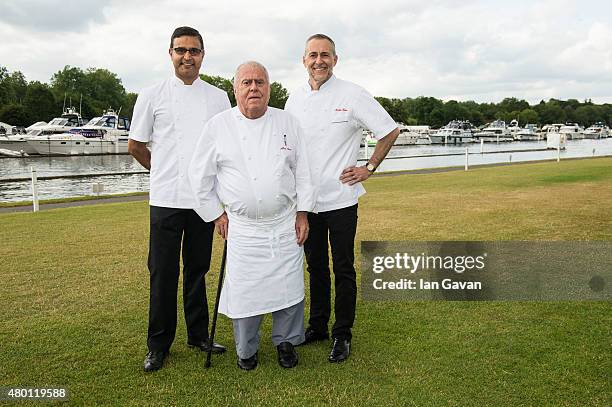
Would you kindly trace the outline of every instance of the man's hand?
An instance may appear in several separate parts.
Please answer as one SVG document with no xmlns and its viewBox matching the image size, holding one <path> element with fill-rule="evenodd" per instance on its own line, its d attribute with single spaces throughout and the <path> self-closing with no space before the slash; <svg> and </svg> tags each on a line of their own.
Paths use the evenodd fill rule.
<svg viewBox="0 0 612 407">
<path fill-rule="evenodd" d="M 223 239 L 227 239 L 228 228 L 229 220 L 225 211 L 223 214 L 213 221 L 216 229 L 219 234 Z"/>
<path fill-rule="evenodd" d="M 309 227 L 307 216 L 307 212 L 299 211 L 301 212 L 297 212 L 296 219 L 295 227 L 298 246 L 302 246 L 308 237 Z"/>
<path fill-rule="evenodd" d="M 349 185 L 353 185 L 359 182 L 365 181 L 369 178 L 371 174 L 365 166 L 361 166 L 357 167 L 355 166 L 344 169 L 340 177 L 341 182 Z"/>
</svg>

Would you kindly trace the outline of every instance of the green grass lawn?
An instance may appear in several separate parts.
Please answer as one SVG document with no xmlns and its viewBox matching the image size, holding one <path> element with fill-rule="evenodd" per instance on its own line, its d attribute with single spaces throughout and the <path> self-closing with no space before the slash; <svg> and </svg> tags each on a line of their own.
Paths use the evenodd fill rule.
<svg viewBox="0 0 612 407">
<path fill-rule="evenodd" d="M 230 347 L 228 354 L 214 357 L 212 369 L 203 370 L 203 353 L 187 348 L 185 326 L 181 317 L 171 354 L 164 368 L 151 375 L 141 371 L 145 353 L 148 304 L 148 273 L 146 266 L 148 235 L 148 208 L 145 201 L 50 210 L 37 213 L 0 214 L 0 271 L 4 280 L 0 288 L 0 386 L 69 387 L 72 405 L 293 405 L 510 406 L 520 405 L 605 406 L 611 405 L 612 304 L 605 302 L 371 302 L 359 299 L 351 358 L 340 365 L 327 363 L 328 344 L 320 344 L 299 348 L 300 364 L 293 370 L 279 368 L 270 338 L 271 317 L 267 317 L 263 326 L 259 368 L 249 373 L 236 368 L 230 320 L 220 317 L 216 340 Z M 366 182 L 367 193 L 360 202 L 358 240 L 612 240 L 612 158 L 519 165 L 431 174 L 376 177 Z M 214 298 L 222 245 L 217 239 L 207 285 L 210 299 Z"/>
</svg>

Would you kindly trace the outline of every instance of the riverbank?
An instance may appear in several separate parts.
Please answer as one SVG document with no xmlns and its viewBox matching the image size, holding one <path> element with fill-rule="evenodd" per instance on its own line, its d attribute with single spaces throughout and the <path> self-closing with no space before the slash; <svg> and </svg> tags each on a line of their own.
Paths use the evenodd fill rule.
<svg viewBox="0 0 612 407">
<path fill-rule="evenodd" d="M 0 161 L 0 202 L 15 202 L 31 200 L 31 185 L 32 169 L 36 170 L 39 199 L 47 200 L 92 195 L 93 191 L 102 188 L 105 194 L 117 194 L 148 191 L 149 175 L 132 156 L 72 156 L 48 158 L 13 158 Z M 464 167 L 466 160 L 466 149 L 469 153 L 467 158 L 470 167 L 493 164 L 525 162 L 538 162 L 544 160 L 557 160 L 557 150 L 547 150 L 545 142 L 517 142 L 512 146 L 502 143 L 485 144 L 481 150 L 481 146 L 469 143 L 464 145 L 420 145 L 401 147 L 393 147 L 379 168 L 379 172 L 420 170 L 433 168 Z M 560 159 L 586 158 L 612 156 L 612 138 L 597 140 L 568 140 L 567 149 L 560 152 Z M 361 151 L 359 165 L 365 165 L 365 151 Z"/>
<path fill-rule="evenodd" d="M 148 192 L 135 192 L 134 193 L 92 196 L 86 196 L 45 200 L 39 200 L 39 210 L 55 209 L 57 208 L 108 203 L 129 202 L 143 200 L 148 200 Z M 373 175 L 374 179 L 380 177 L 404 175 L 413 174 L 430 174 L 453 171 L 465 171 L 465 167 L 456 166 L 452 167 L 435 168 L 412 170 L 405 170 L 382 172 L 378 172 Z M 28 212 L 32 210 L 32 201 L 18 201 L 16 202 L 0 202 L 0 213 L 7 212 Z M 553 160 L 540 160 L 527 163 L 522 162 L 512 163 L 510 162 L 506 163 L 482 164 L 469 167 L 473 170 L 476 169 L 514 165 L 524 165 L 551 162 Z M 586 158 L 578 157 L 563 160 L 586 160 L 609 159 L 609 157 L 600 157 Z"/>
<path fill-rule="evenodd" d="M 229 353 L 214 357 L 212 369 L 203 370 L 203 353 L 186 348 L 185 322 L 179 317 L 177 336 L 165 368 L 153 374 L 143 374 L 148 298 L 148 275 L 146 264 L 148 241 L 148 204 L 143 201 L 55 209 L 34 213 L 0 213 L 0 253 L 4 283 L 0 287 L 1 326 L 3 351 L 0 355 L 4 386 L 67 386 L 73 405 L 323 405 L 572 405 L 605 406 L 609 402 L 610 341 L 612 305 L 608 302 L 371 302 L 359 298 L 351 358 L 340 365 L 327 363 L 328 343 L 298 348 L 301 363 L 293 370 L 279 368 L 270 338 L 271 322 L 268 316 L 263 324 L 259 367 L 253 372 L 243 373 L 236 366 L 230 320 L 220 318 L 216 340 L 229 346 Z M 515 165 L 447 172 L 374 177 L 366 182 L 367 194 L 360 200 L 358 240 L 612 240 L 612 158 Z M 207 283 L 210 308 L 215 294 L 222 244 L 217 239 Z M 180 291 L 178 315 L 182 315 Z M 357 267 L 361 260 L 356 247 Z"/>
</svg>

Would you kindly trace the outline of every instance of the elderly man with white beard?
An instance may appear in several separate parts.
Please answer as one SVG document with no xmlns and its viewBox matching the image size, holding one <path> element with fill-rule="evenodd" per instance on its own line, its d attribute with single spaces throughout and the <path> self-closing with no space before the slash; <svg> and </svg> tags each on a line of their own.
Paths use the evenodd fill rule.
<svg viewBox="0 0 612 407">
<path fill-rule="evenodd" d="M 207 123 L 194 153 L 189 172 L 190 179 L 198 204 L 196 211 L 205 221 L 214 221 L 217 231 L 227 242 L 227 269 L 218 311 L 232 319 L 239 367 L 245 370 L 253 370 L 258 364 L 259 330 L 264 314 L 273 313 L 272 342 L 277 348 L 279 365 L 290 369 L 298 364 L 298 355 L 293 346 L 304 342 L 304 316 L 303 245 L 308 235 L 307 212 L 312 211 L 315 204 L 315 194 L 311 179 L 302 133 L 298 121 L 284 111 L 267 106 L 270 94 L 270 83 L 267 71 L 260 63 L 251 61 L 239 65 L 233 84 L 238 106 L 215 116 Z"/>
</svg>

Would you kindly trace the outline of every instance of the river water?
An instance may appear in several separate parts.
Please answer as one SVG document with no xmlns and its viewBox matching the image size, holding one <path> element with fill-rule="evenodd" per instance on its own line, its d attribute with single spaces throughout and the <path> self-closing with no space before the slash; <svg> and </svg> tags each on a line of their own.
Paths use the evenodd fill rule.
<svg viewBox="0 0 612 407">
<path fill-rule="evenodd" d="M 148 173 L 136 173 L 144 170 L 130 155 L 104 155 L 98 156 L 43 157 L 7 158 L 0 159 L 0 202 L 31 200 L 31 167 L 35 168 L 38 177 L 50 177 L 79 176 L 74 178 L 39 179 L 37 185 L 40 199 L 46 199 L 93 195 L 93 184 L 102 184 L 103 188 L 102 194 L 114 194 L 130 192 L 148 192 Z M 543 150 L 547 146 L 545 141 L 503 143 L 467 144 L 453 146 L 431 145 L 394 147 L 378 171 L 390 171 L 461 166 L 465 165 L 465 152 L 467 147 L 469 153 L 468 160 L 470 166 L 486 164 L 557 159 L 557 150 Z M 577 157 L 606 156 L 612 155 L 612 138 L 597 140 L 568 140 L 566 146 L 566 150 L 561 152 L 561 159 Z M 362 161 L 364 163 L 366 151 L 362 149 Z M 372 154 L 373 148 L 368 148 L 368 154 Z M 123 173 L 112 175 L 108 173 Z"/>
</svg>

